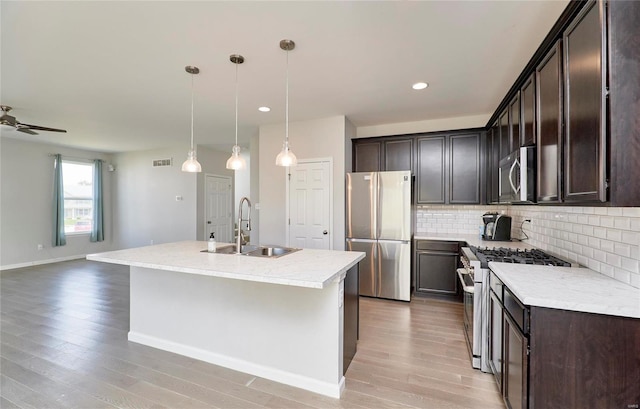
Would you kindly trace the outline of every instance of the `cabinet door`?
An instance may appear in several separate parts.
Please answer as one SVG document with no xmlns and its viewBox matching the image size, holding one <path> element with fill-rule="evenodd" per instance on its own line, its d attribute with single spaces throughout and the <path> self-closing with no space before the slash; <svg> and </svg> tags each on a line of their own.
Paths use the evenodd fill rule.
<svg viewBox="0 0 640 409">
<path fill-rule="evenodd" d="M 480 204 L 480 134 L 469 134 L 467 135 L 450 135 L 449 146 L 450 167 L 449 176 L 449 204 Z"/>
<path fill-rule="evenodd" d="M 489 364 L 498 385 L 499 392 L 503 392 L 502 381 L 502 365 L 503 361 L 502 352 L 503 324 L 503 309 L 499 301 L 494 293 L 490 291 L 489 316 Z"/>
<path fill-rule="evenodd" d="M 521 116 L 520 120 L 521 124 L 521 130 L 520 145 L 523 146 L 533 145 L 536 143 L 535 132 L 535 73 L 530 76 L 521 89 L 520 99 L 521 97 Z"/>
<path fill-rule="evenodd" d="M 510 409 L 528 409 L 528 358 L 527 354 L 528 346 L 528 339 L 521 333 L 516 324 L 509 315 L 505 313 L 503 323 L 504 338 L 503 339 L 503 355 L 504 359 L 503 374 L 503 394 L 506 405 Z"/>
<path fill-rule="evenodd" d="M 491 176 L 491 190 L 490 203 L 499 203 L 499 163 L 501 158 L 500 155 L 500 146 L 499 127 L 497 121 L 492 127 L 493 142 L 492 147 L 490 160 Z"/>
<path fill-rule="evenodd" d="M 536 102 L 537 158 L 537 202 L 559 202 L 561 197 L 561 183 L 560 174 L 562 155 L 562 72 L 561 65 L 562 43 L 560 39 L 554 47 L 545 57 L 541 63 L 536 69 Z"/>
<path fill-rule="evenodd" d="M 521 124 L 520 117 L 520 112 L 521 108 L 520 103 L 520 96 L 518 91 L 516 95 L 512 101 L 509 106 L 509 140 L 510 152 L 517 150 L 520 146 L 520 128 Z"/>
<path fill-rule="evenodd" d="M 354 149 L 353 172 L 374 172 L 382 170 L 381 168 L 382 146 L 382 142 L 356 142 L 354 145 Z"/>
<path fill-rule="evenodd" d="M 606 154 L 605 150 L 606 136 L 605 102 L 606 98 L 605 81 L 606 76 L 605 38 L 606 28 L 601 3 L 589 2 L 564 33 L 563 38 L 564 49 L 565 127 L 564 199 L 571 202 L 606 201 L 605 174 Z"/>
<path fill-rule="evenodd" d="M 446 140 L 446 136 L 433 136 L 435 137 L 422 138 L 417 140 L 418 153 L 417 164 L 417 203 L 422 204 L 444 204 L 446 197 L 445 191 L 446 183 L 446 148 L 445 144 Z"/>
<path fill-rule="evenodd" d="M 400 171 L 407 170 L 411 171 L 413 168 L 412 139 L 406 139 L 402 140 L 392 140 L 384 142 L 384 171 Z"/>
<path fill-rule="evenodd" d="M 456 294 L 458 290 L 458 280 L 456 271 L 458 263 L 458 255 L 453 253 L 446 253 L 431 251 L 422 251 L 417 253 L 416 262 L 416 291 L 425 293 Z"/>
<path fill-rule="evenodd" d="M 505 108 L 505 111 L 500 115 L 499 120 L 500 146 L 500 159 L 501 159 L 507 156 L 511 153 L 510 143 L 509 126 L 509 110 Z"/>
</svg>

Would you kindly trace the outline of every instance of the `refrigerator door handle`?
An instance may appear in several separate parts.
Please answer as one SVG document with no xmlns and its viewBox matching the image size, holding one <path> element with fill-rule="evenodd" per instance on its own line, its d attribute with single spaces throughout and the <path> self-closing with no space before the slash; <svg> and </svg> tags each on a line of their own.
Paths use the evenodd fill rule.
<svg viewBox="0 0 640 409">
<path fill-rule="evenodd" d="M 380 222 L 380 213 L 381 209 L 380 202 L 380 176 L 378 172 L 374 172 L 372 180 L 372 202 L 373 210 L 371 213 L 373 218 L 372 223 L 373 229 L 374 239 L 378 239 L 380 234 L 379 231 L 381 227 Z"/>
<path fill-rule="evenodd" d="M 382 288 L 382 257 L 383 253 L 379 242 L 376 242 L 374 247 L 375 259 L 374 257 L 375 263 L 375 267 L 376 287 L 375 289 L 376 293 L 376 297 L 380 297 Z"/>
</svg>

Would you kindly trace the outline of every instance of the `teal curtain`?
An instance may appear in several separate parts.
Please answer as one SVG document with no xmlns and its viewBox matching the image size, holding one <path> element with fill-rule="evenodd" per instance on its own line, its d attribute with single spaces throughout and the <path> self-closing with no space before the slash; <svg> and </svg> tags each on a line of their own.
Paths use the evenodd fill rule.
<svg viewBox="0 0 640 409">
<path fill-rule="evenodd" d="M 93 198 L 93 225 L 90 237 L 90 242 L 100 242 L 104 240 L 103 199 L 103 190 L 102 167 L 102 160 L 96 159 L 94 163 Z"/>
<path fill-rule="evenodd" d="M 54 176 L 53 199 L 53 235 L 52 244 L 54 247 L 59 246 L 64 246 L 66 243 L 66 239 L 64 221 L 64 187 L 63 182 L 62 159 L 61 155 L 59 154 L 54 155 Z"/>
</svg>

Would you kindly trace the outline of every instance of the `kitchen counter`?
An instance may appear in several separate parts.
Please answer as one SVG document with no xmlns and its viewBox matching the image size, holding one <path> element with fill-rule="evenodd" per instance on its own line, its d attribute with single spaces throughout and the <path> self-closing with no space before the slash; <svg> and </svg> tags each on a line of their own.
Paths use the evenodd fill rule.
<svg viewBox="0 0 640 409">
<path fill-rule="evenodd" d="M 88 260 L 201 275 L 292 286 L 322 289 L 364 258 L 364 253 L 339 251 L 305 249 L 277 258 L 251 257 L 244 255 L 209 253 L 200 251 L 207 248 L 207 242 L 199 241 L 184 241 L 87 255 Z M 231 243 L 216 243 L 216 248 L 228 247 Z"/>
<path fill-rule="evenodd" d="M 640 318 L 640 289 L 631 286 L 586 268 L 542 266 L 490 262 L 489 267 L 524 305 L 625 317 Z"/>
<path fill-rule="evenodd" d="M 358 263 L 365 253 L 305 249 L 276 258 L 253 257 L 242 255 L 200 252 L 208 247 L 204 241 L 186 241 L 89 255 L 86 259 L 130 266 L 130 321 L 129 340 L 329 396 L 339 398 L 345 384 L 344 371 L 356 349 L 358 313 Z M 217 249 L 228 244 L 217 243 Z"/>
<path fill-rule="evenodd" d="M 477 234 L 440 233 L 424 233 L 419 235 L 414 235 L 414 240 L 429 240 L 452 241 L 466 242 L 468 245 L 478 247 L 504 247 L 514 249 L 533 249 L 535 247 L 525 242 L 512 240 L 513 241 L 490 241 L 479 238 Z"/>
</svg>

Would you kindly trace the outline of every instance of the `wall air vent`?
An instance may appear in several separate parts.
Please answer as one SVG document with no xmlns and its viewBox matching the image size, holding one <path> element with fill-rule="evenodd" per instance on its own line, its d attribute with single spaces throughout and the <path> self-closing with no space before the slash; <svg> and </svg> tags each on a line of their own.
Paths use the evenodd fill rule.
<svg viewBox="0 0 640 409">
<path fill-rule="evenodd" d="M 154 167 L 161 167 L 172 166 L 172 158 L 168 158 L 170 159 L 159 159 L 153 160 L 152 165 Z"/>
</svg>

